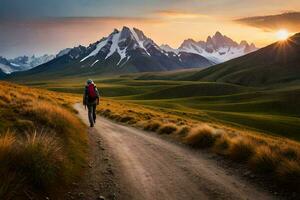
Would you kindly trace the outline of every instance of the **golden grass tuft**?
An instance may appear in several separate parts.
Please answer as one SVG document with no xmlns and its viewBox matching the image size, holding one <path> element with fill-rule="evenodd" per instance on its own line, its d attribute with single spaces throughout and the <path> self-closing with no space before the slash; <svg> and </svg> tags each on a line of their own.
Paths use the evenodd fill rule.
<svg viewBox="0 0 300 200">
<path fill-rule="evenodd" d="M 228 154 L 232 160 L 243 162 L 249 160 L 251 157 L 255 152 L 255 144 L 250 140 L 246 138 L 238 138 L 233 141 L 232 142 L 229 148 L 229 150 Z"/>
<path fill-rule="evenodd" d="M 35 130 L 33 133 L 29 133 L 26 138 L 20 141 L 20 147 L 18 161 L 18 171 L 21 171 L 28 180 L 36 187 L 40 187 L 43 189 L 45 189 L 58 181 L 63 175 L 63 161 L 64 157 L 62 152 L 62 148 L 55 137 L 49 135 L 49 133 L 37 133 Z"/>
<path fill-rule="evenodd" d="M 192 129 L 188 126 L 184 126 L 180 128 L 179 129 L 176 133 L 178 136 L 182 138 L 182 137 L 186 137 L 187 135 L 191 130 Z"/>
<path fill-rule="evenodd" d="M 8 159 L 13 155 L 11 155 L 13 152 L 16 140 L 14 133 L 7 131 L 7 132 L 2 135 L 1 134 L 0 141 L 0 162 L 1 164 L 5 163 L 6 159 Z"/>
<path fill-rule="evenodd" d="M 158 133 L 161 134 L 166 134 L 168 135 L 173 133 L 177 131 L 178 127 L 177 129 L 177 126 L 171 123 L 167 124 L 165 124 L 161 126 L 158 130 Z"/>
<path fill-rule="evenodd" d="M 155 131 L 160 130 L 158 129 L 162 126 L 160 122 L 158 121 L 151 121 L 149 122 L 144 124 L 143 127 L 144 125 L 143 129 L 149 131 Z"/>
<path fill-rule="evenodd" d="M 220 155 L 227 155 L 228 153 L 229 148 L 231 143 L 231 141 L 227 135 L 223 134 L 219 136 L 216 141 L 213 149 L 214 151 L 215 152 Z"/>
<path fill-rule="evenodd" d="M 0 197 L 7 198 L 13 195 L 9 192 L 11 191 L 17 192 L 17 187 L 20 187 L 21 182 L 26 187 L 31 186 L 35 188 L 45 189 L 55 183 L 63 177 L 63 155 L 61 146 L 57 144 L 57 140 L 53 136 L 49 136 L 47 132 L 39 133 L 35 131 L 32 133 L 28 133 L 26 137 L 20 136 L 16 138 L 15 133 L 8 131 L 5 134 L 0 136 L 0 164 L 1 162 L 0 172 L 7 174 L 11 178 L 5 179 L 0 184 Z"/>
<path fill-rule="evenodd" d="M 253 170 L 257 172 L 266 174 L 267 173 L 273 173 L 276 169 L 281 161 L 281 159 L 280 155 L 269 147 L 264 145 L 257 148 L 255 154 L 251 160 L 250 162 L 250 166 L 251 166 Z"/>
<path fill-rule="evenodd" d="M 74 96 L 25 87 L 4 82 L 0 82 L 0 105 L 1 109 L 0 120 L 0 174 L 6 174 L 7 178 L 3 178 L 0 184 L 0 199 L 13 199 L 18 195 L 24 195 L 23 191 L 28 189 L 33 193 L 46 193 L 50 190 L 53 193 L 68 184 L 80 175 L 82 170 L 82 166 L 86 161 L 87 140 L 86 129 L 82 122 L 74 115 L 75 111 L 71 109 L 71 105 L 80 99 Z"/>
<path fill-rule="evenodd" d="M 275 178 L 279 182 L 288 182 L 289 177 L 294 173 L 297 178 L 298 170 L 298 166 L 300 166 L 300 144 L 297 142 L 282 138 L 270 136 L 270 135 L 255 131 L 251 131 L 244 128 L 223 124 L 217 123 L 209 119 L 204 124 L 199 126 L 199 121 L 194 118 L 194 116 L 190 116 L 185 112 L 180 112 L 169 109 L 156 108 L 149 105 L 142 106 L 136 103 L 131 103 L 124 101 L 118 101 L 111 99 L 102 99 L 101 105 L 98 109 L 98 113 L 103 116 L 120 122 L 121 116 L 132 118 L 134 123 L 124 122 L 145 130 L 159 133 L 165 125 L 163 124 L 170 124 L 172 127 L 177 126 L 177 131 L 170 131 L 172 136 L 179 141 L 196 148 L 208 148 L 215 153 L 237 162 L 241 162 L 247 167 L 255 172 L 263 172 L 268 176 Z M 298 177 L 298 181 L 291 179 L 291 183 L 295 182 L 295 185 L 300 185 L 300 180 Z"/>
<path fill-rule="evenodd" d="M 298 162 L 294 160 L 295 161 L 289 160 L 285 160 L 281 161 L 276 171 L 277 177 L 277 178 L 282 185 L 290 187 L 295 190 L 299 190 L 300 188 L 300 165 L 298 160 Z"/>
<path fill-rule="evenodd" d="M 299 152 L 300 154 L 299 149 L 297 152 L 297 149 L 291 147 L 286 145 L 282 145 L 284 146 L 281 146 L 280 151 L 282 156 L 290 160 L 299 160 L 300 162 L 300 157 Z"/>
<path fill-rule="evenodd" d="M 191 130 L 191 131 L 185 138 L 186 143 L 194 147 L 203 148 L 208 148 L 213 146 L 216 140 L 215 129 L 205 124 L 199 126 L 198 127 Z"/>
</svg>

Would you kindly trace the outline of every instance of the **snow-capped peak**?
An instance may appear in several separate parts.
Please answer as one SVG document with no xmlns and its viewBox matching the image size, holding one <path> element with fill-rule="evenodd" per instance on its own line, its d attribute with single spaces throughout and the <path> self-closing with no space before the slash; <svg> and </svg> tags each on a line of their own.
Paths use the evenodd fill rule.
<svg viewBox="0 0 300 200">
<path fill-rule="evenodd" d="M 117 53 L 120 57 L 117 63 L 118 65 L 123 61 L 127 62 L 130 58 L 127 51 L 134 50 L 138 50 L 142 51 L 145 55 L 152 56 L 148 50 L 149 46 L 154 45 L 152 46 L 158 47 L 153 41 L 145 36 L 142 31 L 135 28 L 129 28 L 124 26 L 121 31 L 115 29 L 109 36 L 102 39 L 96 44 L 89 46 L 95 46 L 93 51 L 79 61 L 82 62 L 86 61 L 100 54 L 106 54 L 101 60 L 105 60 Z"/>
<path fill-rule="evenodd" d="M 162 49 L 167 52 L 179 53 L 178 52 L 178 50 L 174 48 L 173 49 L 170 45 L 166 44 L 163 44 L 159 47 Z"/>
<path fill-rule="evenodd" d="M 38 56 L 33 55 L 31 56 L 20 56 L 12 59 L 8 59 L 1 57 L 0 58 L 0 69 L 5 73 L 9 74 L 13 72 L 19 71 L 23 71 L 28 70 L 37 66 L 45 63 L 55 58 L 55 57 L 56 56 L 44 54 L 46 55 Z"/>
<path fill-rule="evenodd" d="M 69 53 L 72 49 L 71 48 L 67 48 L 62 50 L 56 55 L 56 58 L 63 56 Z"/>
<path fill-rule="evenodd" d="M 242 56 L 246 54 L 254 51 L 257 50 L 257 49 L 253 43 L 250 46 L 247 41 L 243 40 L 239 44 L 228 37 L 224 35 L 222 35 L 218 30 L 212 37 L 208 36 L 206 41 L 198 41 L 198 42 L 192 39 L 188 39 L 184 41 L 177 51 L 178 52 L 185 52 L 197 54 L 201 55 L 207 58 L 213 62 L 215 63 L 219 63 L 224 62 L 231 59 Z"/>
</svg>

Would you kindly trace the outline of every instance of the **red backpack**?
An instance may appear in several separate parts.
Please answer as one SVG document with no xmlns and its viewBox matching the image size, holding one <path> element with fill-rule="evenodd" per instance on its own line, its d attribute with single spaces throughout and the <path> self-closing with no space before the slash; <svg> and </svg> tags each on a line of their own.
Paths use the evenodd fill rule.
<svg viewBox="0 0 300 200">
<path fill-rule="evenodd" d="M 88 87 L 88 97 L 90 101 L 92 101 L 96 99 L 97 97 L 94 84 L 89 84 Z"/>
</svg>

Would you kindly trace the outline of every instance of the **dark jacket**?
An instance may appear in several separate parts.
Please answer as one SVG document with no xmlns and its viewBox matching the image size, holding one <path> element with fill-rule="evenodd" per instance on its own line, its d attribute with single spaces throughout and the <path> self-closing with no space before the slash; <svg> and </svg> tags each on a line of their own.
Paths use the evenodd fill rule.
<svg viewBox="0 0 300 200">
<path fill-rule="evenodd" d="M 99 103 L 100 95 L 98 90 L 95 84 L 93 84 L 94 86 L 97 97 L 96 99 L 91 101 L 89 98 L 88 93 L 88 84 L 85 88 L 83 98 L 83 105 L 92 105 L 97 104 Z"/>
</svg>

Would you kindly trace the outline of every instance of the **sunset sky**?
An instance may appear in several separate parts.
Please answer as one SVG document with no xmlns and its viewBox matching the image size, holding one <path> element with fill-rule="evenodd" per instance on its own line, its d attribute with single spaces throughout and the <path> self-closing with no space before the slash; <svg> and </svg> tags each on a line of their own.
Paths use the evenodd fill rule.
<svg viewBox="0 0 300 200">
<path fill-rule="evenodd" d="M 192 38 L 196 40 L 206 40 L 207 36 L 219 31 L 237 41 L 244 40 L 255 43 L 259 47 L 267 45 L 277 40 L 276 32 L 281 29 L 286 29 L 291 33 L 300 32 L 300 0 L 294 0 L 171 0 L 49 0 L 0 0 L 0 56 L 11 57 L 22 55 L 56 53 L 63 48 L 72 47 L 80 44 L 87 45 L 98 40 L 112 32 L 114 28 L 120 28 L 124 25 L 141 29 L 149 37 L 159 44 L 167 43 L 173 47 L 178 47 L 184 39 Z"/>
</svg>

